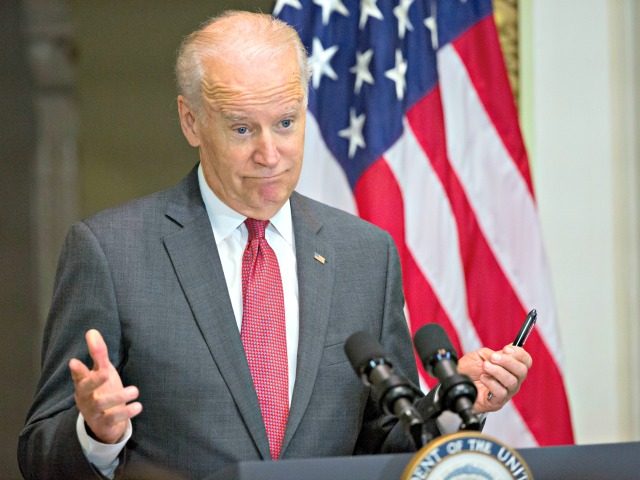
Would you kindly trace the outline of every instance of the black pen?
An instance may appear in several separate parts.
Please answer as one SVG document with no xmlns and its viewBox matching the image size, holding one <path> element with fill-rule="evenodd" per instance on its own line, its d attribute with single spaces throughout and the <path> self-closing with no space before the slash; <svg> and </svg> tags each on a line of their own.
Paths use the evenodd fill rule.
<svg viewBox="0 0 640 480">
<path fill-rule="evenodd" d="M 513 346 L 523 347 L 536 322 L 537 315 L 537 311 L 533 308 L 528 314 L 523 323 L 521 328 L 513 342 Z"/>
</svg>

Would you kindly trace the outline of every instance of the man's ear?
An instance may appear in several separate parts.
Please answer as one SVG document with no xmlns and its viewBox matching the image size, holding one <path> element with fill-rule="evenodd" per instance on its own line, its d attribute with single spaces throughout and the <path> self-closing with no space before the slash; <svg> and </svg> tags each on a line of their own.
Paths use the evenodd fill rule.
<svg viewBox="0 0 640 480">
<path fill-rule="evenodd" d="M 188 104 L 183 96 L 179 95 L 177 98 L 178 110 L 181 127 L 184 135 L 188 142 L 192 147 L 196 147 L 200 146 L 199 127 L 196 122 L 196 114 Z"/>
</svg>

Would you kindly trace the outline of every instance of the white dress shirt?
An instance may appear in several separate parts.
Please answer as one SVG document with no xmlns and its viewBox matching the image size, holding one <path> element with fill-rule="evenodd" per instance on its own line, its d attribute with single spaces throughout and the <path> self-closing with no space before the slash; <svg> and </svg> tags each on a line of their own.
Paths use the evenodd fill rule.
<svg viewBox="0 0 640 480">
<path fill-rule="evenodd" d="M 217 198 L 206 182 L 201 164 L 198 169 L 198 178 L 200 190 L 211 225 L 223 270 L 236 322 L 239 330 L 242 322 L 242 259 L 248 238 L 248 232 L 244 222 L 246 217 L 233 210 Z M 289 402 L 291 402 L 296 373 L 299 329 L 299 310 L 297 268 L 294 237 L 290 203 L 288 200 L 283 206 L 271 219 L 265 233 L 266 240 L 274 251 L 278 260 L 283 286 L 285 313 L 289 383 Z M 90 437 L 86 431 L 83 417 L 80 413 L 75 427 L 83 452 L 87 458 L 103 475 L 112 479 L 119 462 L 118 456 L 132 435 L 132 426 L 130 420 L 126 433 L 118 444 L 103 444 Z"/>
<path fill-rule="evenodd" d="M 200 165 L 198 172 L 200 189 L 213 231 L 237 325 L 240 331 L 242 319 L 242 258 L 248 239 L 248 231 L 244 223 L 246 217 L 233 210 L 217 198 L 206 182 Z M 289 402 L 291 402 L 296 371 L 299 328 L 299 313 L 297 267 L 290 202 L 288 200 L 283 206 L 271 219 L 265 233 L 266 240 L 274 251 L 278 260 L 283 286 L 285 313 L 289 378 Z"/>
</svg>

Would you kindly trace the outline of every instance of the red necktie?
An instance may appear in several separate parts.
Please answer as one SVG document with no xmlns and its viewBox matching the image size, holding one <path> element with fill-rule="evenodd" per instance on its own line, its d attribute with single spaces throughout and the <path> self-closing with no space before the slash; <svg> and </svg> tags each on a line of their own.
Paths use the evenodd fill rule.
<svg viewBox="0 0 640 480">
<path fill-rule="evenodd" d="M 243 313 L 241 329 L 241 338 L 257 395 L 269 443 L 272 460 L 279 457 L 285 432 L 289 408 L 288 399 L 288 368 L 286 338 L 284 300 L 280 271 L 276 255 L 265 239 L 265 230 L 269 222 L 247 218 L 245 222 L 249 233 L 248 242 L 243 255 L 242 270 Z"/>
</svg>

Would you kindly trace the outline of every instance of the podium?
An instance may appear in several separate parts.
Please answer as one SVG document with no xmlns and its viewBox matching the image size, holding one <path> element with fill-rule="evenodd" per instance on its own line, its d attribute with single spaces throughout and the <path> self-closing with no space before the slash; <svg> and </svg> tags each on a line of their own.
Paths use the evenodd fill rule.
<svg viewBox="0 0 640 480">
<path fill-rule="evenodd" d="M 255 461 L 241 462 L 226 468 L 208 477 L 207 480 L 371 480 L 399 480 L 412 455 L 408 454 L 395 454 L 393 455 L 382 455 L 296 459 L 277 461 Z M 601 480 L 605 479 L 628 480 L 640 478 L 640 442 L 569 446 L 530 448 L 517 450 L 529 465 L 535 480 Z"/>
</svg>

